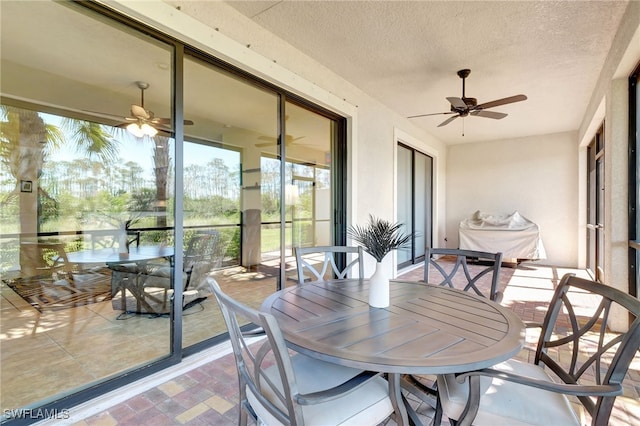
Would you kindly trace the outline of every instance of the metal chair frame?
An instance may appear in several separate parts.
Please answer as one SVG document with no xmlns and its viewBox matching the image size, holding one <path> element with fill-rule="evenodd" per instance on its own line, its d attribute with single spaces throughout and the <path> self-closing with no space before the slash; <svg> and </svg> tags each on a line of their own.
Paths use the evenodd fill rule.
<svg viewBox="0 0 640 426">
<path fill-rule="evenodd" d="M 305 271 L 311 273 L 312 277 L 311 281 L 321 281 L 325 279 L 330 267 L 332 273 L 335 277 L 330 278 L 345 279 L 357 266 L 360 279 L 364 277 L 363 250 L 360 246 L 355 247 L 351 246 L 317 246 L 313 247 L 296 247 L 295 252 L 298 282 L 300 284 L 306 281 Z M 341 254 L 352 255 L 351 259 L 347 258 L 347 265 L 342 269 L 337 266 L 336 256 Z M 319 265 L 304 258 L 304 255 L 324 254 L 323 262 Z"/>
<path fill-rule="evenodd" d="M 365 371 L 334 365 L 299 354 L 291 355 L 276 319 L 272 315 L 255 310 L 233 299 L 223 292 L 214 277 L 208 277 L 208 282 L 218 302 L 228 329 L 236 364 L 239 380 L 239 425 L 245 426 L 250 415 L 259 425 L 257 413 L 258 405 L 278 422 L 284 425 L 304 425 L 305 421 L 303 410 L 304 406 L 334 402 L 354 392 L 368 393 L 373 380 L 378 385 L 384 383 L 383 399 L 388 397 L 388 386 L 381 373 Z M 297 379 L 300 364 L 295 361 L 296 356 L 306 362 L 305 367 L 306 373 L 320 377 L 324 375 L 323 368 L 327 366 L 342 369 L 348 375 L 342 375 L 346 380 L 334 387 L 305 394 L 301 392 Z M 256 342 L 255 336 L 266 335 L 266 339 Z M 277 368 L 277 374 L 273 375 L 273 368 Z M 258 333 L 251 325 L 257 326 Z M 329 417 L 333 413 L 325 412 Z M 250 400 L 257 406 L 252 406 Z"/>
<path fill-rule="evenodd" d="M 482 297 L 488 298 L 499 303 L 504 295 L 498 289 L 502 256 L 500 252 L 494 253 L 471 250 L 440 248 L 428 248 L 426 253 L 424 269 L 424 282 L 454 288 L 466 291 L 470 291 Z M 438 402 L 438 392 L 435 377 L 429 377 L 410 375 L 403 375 L 401 382 L 403 388 L 407 390 L 436 409 L 436 416 L 434 420 L 434 425 L 440 424 L 442 414 Z M 484 277 L 490 277 L 491 282 L 489 294 L 485 294 L 478 286 L 479 281 Z M 476 270 L 472 272 L 468 266 L 473 261 Z M 430 265 L 437 271 L 435 278 L 430 270 Z M 451 257 L 456 258 L 452 266 Z M 427 384 L 425 380 L 429 380 L 434 384 Z"/>
<path fill-rule="evenodd" d="M 465 418 L 474 419 L 478 410 L 482 411 L 482 401 L 480 393 L 480 377 L 485 376 L 562 394 L 575 396 L 592 418 L 592 426 L 608 424 L 616 396 L 623 394 L 622 383 L 630 365 L 640 347 L 640 300 L 615 288 L 597 282 L 576 277 L 572 274 L 566 274 L 557 287 L 543 322 L 533 364 L 549 369 L 559 381 L 543 381 L 491 368 L 460 374 L 456 379 L 459 384 L 468 379 L 470 392 L 464 412 Z M 614 310 L 628 313 L 630 320 L 628 331 L 621 333 L 612 333 L 609 326 Z M 585 312 L 584 301 L 586 296 L 599 300 L 590 313 Z M 560 347 L 566 347 L 571 356 L 563 360 L 554 353 L 563 352 Z M 579 295 L 582 302 L 573 299 Z M 586 351 L 581 349 L 585 346 L 589 347 Z"/>
</svg>

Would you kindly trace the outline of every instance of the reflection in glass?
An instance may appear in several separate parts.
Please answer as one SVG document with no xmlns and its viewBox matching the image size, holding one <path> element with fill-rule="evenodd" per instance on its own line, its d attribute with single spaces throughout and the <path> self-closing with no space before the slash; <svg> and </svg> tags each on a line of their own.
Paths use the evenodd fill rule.
<svg viewBox="0 0 640 426">
<path fill-rule="evenodd" d="M 136 80 L 144 79 L 150 83 L 145 106 L 159 117 L 168 117 L 171 110 L 171 74 L 155 64 L 171 64 L 172 49 L 156 40 L 111 23 L 73 4 L 60 2 L 3 2 L 1 19 L 2 65 L 0 197 L 2 220 L 0 262 L 2 277 L 2 316 L 0 320 L 1 372 L 1 409 L 11 410 L 52 400 L 169 355 L 169 329 L 170 289 L 145 287 L 145 272 L 168 265 L 173 253 L 172 211 L 174 142 L 167 126 L 154 138 L 136 138 L 124 129 L 132 106 L 140 100 Z"/>
<path fill-rule="evenodd" d="M 285 256 L 290 258 L 295 256 L 294 249 L 298 247 L 333 245 L 333 228 L 332 215 L 333 207 L 331 169 L 331 148 L 335 138 L 335 122 L 292 103 L 286 103 L 286 123 L 287 133 L 285 149 L 286 156 L 285 171 L 286 237 Z M 293 284 L 298 280 L 291 275 L 291 279 L 285 284 Z"/>
<path fill-rule="evenodd" d="M 412 232 L 414 236 L 410 248 L 397 250 L 398 267 L 400 268 L 423 261 L 426 251 L 426 247 L 431 247 L 432 241 L 432 197 L 433 187 L 432 183 L 433 167 L 433 158 L 406 146 L 399 144 L 397 149 L 398 157 L 398 193 L 397 202 L 398 222 L 403 223 L 407 233 Z"/>
<path fill-rule="evenodd" d="M 251 306 L 258 307 L 264 298 L 277 288 L 280 277 L 280 164 L 277 140 L 278 106 L 279 98 L 275 93 L 258 88 L 194 57 L 186 57 L 185 62 L 185 90 L 184 113 L 194 124 L 185 127 L 184 164 L 184 223 L 185 243 L 203 233 L 215 234 L 218 246 L 201 261 L 204 274 L 191 279 L 185 290 L 186 295 L 205 282 L 206 275 L 212 274 L 224 289 Z M 186 310 L 183 320 L 183 347 L 187 347 L 227 331 L 213 296 L 209 295 L 192 309 Z"/>
</svg>

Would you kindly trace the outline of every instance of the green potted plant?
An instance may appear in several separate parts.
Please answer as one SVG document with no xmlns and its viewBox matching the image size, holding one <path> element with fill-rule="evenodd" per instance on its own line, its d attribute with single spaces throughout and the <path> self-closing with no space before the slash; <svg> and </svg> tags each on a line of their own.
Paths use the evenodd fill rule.
<svg viewBox="0 0 640 426">
<path fill-rule="evenodd" d="M 412 232 L 408 234 L 402 232 L 403 223 L 395 223 L 369 215 L 369 221 L 365 226 L 353 225 L 348 228 L 347 234 L 354 242 L 363 247 L 363 250 L 372 256 L 376 259 L 376 268 L 374 273 L 369 280 L 370 285 L 369 302 L 370 306 L 377 307 L 385 307 L 389 306 L 389 279 L 385 275 L 381 266 L 383 260 L 390 251 L 410 246 L 409 245 L 413 236 Z"/>
</svg>

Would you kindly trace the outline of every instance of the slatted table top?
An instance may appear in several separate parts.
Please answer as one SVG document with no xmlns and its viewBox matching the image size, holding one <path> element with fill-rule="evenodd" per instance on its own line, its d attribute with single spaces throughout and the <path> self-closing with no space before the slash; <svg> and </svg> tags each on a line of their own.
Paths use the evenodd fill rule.
<svg viewBox="0 0 640 426">
<path fill-rule="evenodd" d="M 119 253 L 115 248 L 105 248 L 93 250 L 85 250 L 74 252 L 68 252 L 67 257 L 70 263 L 86 264 L 89 263 L 107 263 L 111 264 L 126 263 L 144 261 L 165 257 L 172 257 L 174 254 L 174 248 L 171 246 L 155 245 L 153 246 L 148 246 L 130 247 L 129 252 L 125 253 Z"/>
<path fill-rule="evenodd" d="M 390 286 L 390 306 L 386 308 L 371 308 L 368 304 L 368 280 L 350 279 L 308 283 L 287 288 L 272 295 L 263 302 L 261 310 L 272 314 L 277 318 L 285 338 L 295 350 L 325 360 L 353 367 L 390 373 L 421 374 L 438 374 L 462 372 L 491 366 L 510 358 L 520 352 L 524 339 L 524 324 L 513 312 L 488 299 L 450 288 L 415 282 L 391 281 Z"/>
</svg>

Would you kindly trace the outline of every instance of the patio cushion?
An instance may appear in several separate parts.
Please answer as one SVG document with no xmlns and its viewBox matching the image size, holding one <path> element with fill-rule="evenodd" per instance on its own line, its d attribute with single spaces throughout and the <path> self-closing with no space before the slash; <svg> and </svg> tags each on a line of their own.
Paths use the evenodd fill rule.
<svg viewBox="0 0 640 426">
<path fill-rule="evenodd" d="M 472 423 L 476 426 L 485 425 L 489 426 L 502 425 L 517 426 L 522 425 L 580 425 L 579 420 L 565 395 L 498 379 L 481 376 L 481 393 L 480 404 L 482 410 Z M 468 393 L 468 382 L 458 383 L 453 375 L 438 376 L 438 387 L 443 408 L 450 418 L 458 419 L 464 408 Z M 540 380 L 553 381 L 543 368 L 536 365 L 513 360 L 509 360 L 493 367 L 494 369 L 517 374 Z"/>
<path fill-rule="evenodd" d="M 394 411 L 390 401 L 388 384 L 383 378 L 379 377 L 368 382 L 356 391 L 324 403 L 302 406 L 305 426 L 348 425 L 370 425 L 377 424 L 379 419 L 387 416 Z M 330 363 L 311 358 L 301 354 L 291 357 L 299 393 L 306 394 L 332 388 L 359 374 L 359 370 Z M 247 398 L 260 419 L 267 426 L 282 424 L 260 406 L 249 387 L 247 387 Z M 281 380 L 276 366 L 271 366 L 264 372 L 277 386 L 281 387 Z M 286 409 L 271 392 L 265 390 L 265 394 L 270 393 L 269 399 L 286 413 Z M 268 390 L 269 385 L 263 379 L 262 384 Z M 355 407 L 359 408 L 354 416 Z"/>
</svg>

